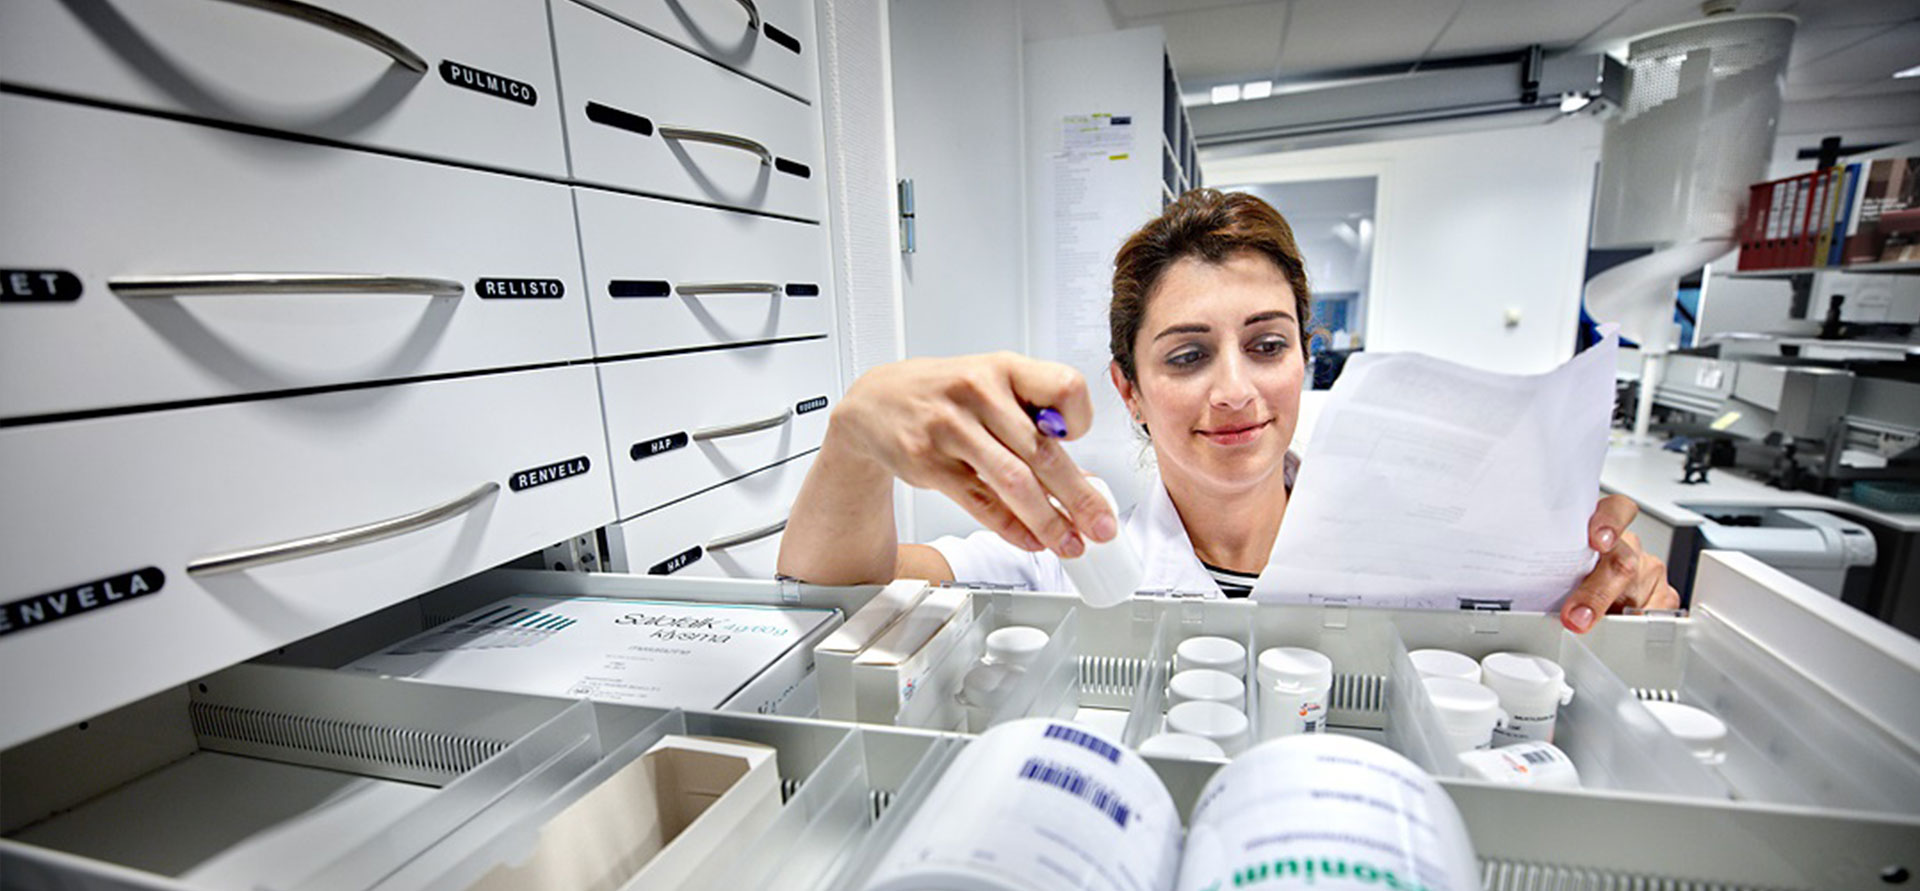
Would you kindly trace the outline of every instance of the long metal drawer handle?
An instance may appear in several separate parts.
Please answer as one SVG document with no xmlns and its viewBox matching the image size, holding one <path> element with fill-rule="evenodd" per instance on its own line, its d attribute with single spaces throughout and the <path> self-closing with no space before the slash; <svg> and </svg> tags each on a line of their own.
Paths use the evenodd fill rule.
<svg viewBox="0 0 1920 891">
<path fill-rule="evenodd" d="M 785 530 L 788 520 L 783 518 L 777 522 L 761 527 L 715 538 L 704 545 L 704 550 L 710 552 L 723 550 L 769 537 Z"/>
<path fill-rule="evenodd" d="M 739 149 L 753 153 L 760 157 L 763 166 L 773 165 L 774 157 L 770 150 L 761 143 L 748 138 L 714 131 L 668 126 L 661 126 L 656 130 L 662 138 L 678 140 L 702 142 Z"/>
<path fill-rule="evenodd" d="M 752 0 L 737 0 L 749 15 L 750 23 L 750 31 L 757 33 L 762 29 L 762 21 L 756 5 Z"/>
<path fill-rule="evenodd" d="M 231 3 L 280 15 L 320 27 L 361 43 L 386 55 L 395 62 L 416 73 L 425 73 L 428 64 L 422 57 L 394 38 L 359 21 L 329 10 L 296 0 L 225 0 Z"/>
<path fill-rule="evenodd" d="M 778 414 L 765 418 L 732 424 L 713 426 L 693 431 L 688 435 L 692 441 L 705 441 L 765 430 L 785 424 L 793 415 L 792 409 L 784 409 Z"/>
<path fill-rule="evenodd" d="M 299 539 L 200 558 L 187 563 L 186 571 L 189 575 L 199 577 L 243 570 L 348 548 L 381 540 L 425 528 L 466 512 L 499 490 L 499 483 L 489 482 L 453 500 L 418 511 L 358 526 Z"/>
<path fill-rule="evenodd" d="M 116 276 L 108 280 L 108 288 L 122 297 L 183 297 L 252 294 L 322 294 L 458 296 L 464 293 L 464 285 L 458 281 L 424 277 L 342 274 L 282 274 L 226 273 L 194 275 Z"/>
<path fill-rule="evenodd" d="M 693 296 L 723 294 L 778 294 L 781 290 L 781 284 L 766 282 L 712 282 L 710 283 L 683 283 L 675 286 L 676 293 L 683 296 Z"/>
</svg>

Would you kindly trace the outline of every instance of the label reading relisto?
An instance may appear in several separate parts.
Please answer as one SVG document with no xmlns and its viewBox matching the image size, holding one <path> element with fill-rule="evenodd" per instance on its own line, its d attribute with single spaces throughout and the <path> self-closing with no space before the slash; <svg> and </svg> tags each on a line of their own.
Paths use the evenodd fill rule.
<svg viewBox="0 0 1920 891">
<path fill-rule="evenodd" d="M 827 396 L 817 396 L 798 403 L 795 407 L 795 413 L 802 415 L 825 408 L 829 403 Z"/>
<path fill-rule="evenodd" d="M 0 269 L 0 302 L 68 302 L 76 300 L 81 296 L 82 284 L 78 277 L 66 270 L 46 270 Z"/>
<path fill-rule="evenodd" d="M 517 492 L 551 483 L 563 479 L 587 473 L 591 465 L 588 457 L 583 455 L 539 467 L 525 470 L 512 475 L 509 480 L 510 489 Z"/>
<path fill-rule="evenodd" d="M 81 584 L 55 591 L 0 604 L 0 636 L 48 624 L 158 592 L 164 585 L 165 577 L 161 570 L 150 566 L 135 571 Z"/>
<path fill-rule="evenodd" d="M 482 299 L 558 299 L 565 295 L 564 282 L 556 279 L 496 278 L 482 278 L 475 281 L 473 292 Z"/>
<path fill-rule="evenodd" d="M 630 458 L 635 461 L 685 447 L 690 443 L 690 436 L 684 432 L 678 432 L 665 436 L 636 443 L 630 449 Z"/>
<path fill-rule="evenodd" d="M 537 103 L 537 93 L 532 85 L 448 60 L 443 60 L 439 67 L 440 74 L 447 83 L 499 98 L 530 106 Z"/>
<path fill-rule="evenodd" d="M 655 564 L 648 569 L 647 574 L 652 575 L 666 575 L 674 573 L 688 565 L 701 559 L 704 553 L 702 546 L 697 545 L 691 548 L 665 560 Z"/>
</svg>

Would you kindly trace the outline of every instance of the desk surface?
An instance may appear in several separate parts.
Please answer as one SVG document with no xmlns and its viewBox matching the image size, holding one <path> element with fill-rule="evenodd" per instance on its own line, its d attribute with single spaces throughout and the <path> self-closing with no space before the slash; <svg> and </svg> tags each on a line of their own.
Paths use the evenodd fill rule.
<svg viewBox="0 0 1920 891">
<path fill-rule="evenodd" d="M 1682 485 L 1684 454 L 1662 450 L 1656 445 L 1632 445 L 1616 444 L 1609 449 L 1601 474 L 1601 488 L 1606 492 L 1623 494 L 1635 500 L 1643 511 L 1674 527 L 1698 526 L 1706 520 L 1699 514 L 1680 507 L 1679 502 L 1727 506 L 1761 506 L 1822 509 L 1844 516 L 1869 519 L 1906 532 L 1920 531 L 1920 514 L 1883 512 L 1849 502 L 1810 493 L 1779 490 L 1727 468 L 1713 468 L 1706 484 Z"/>
</svg>

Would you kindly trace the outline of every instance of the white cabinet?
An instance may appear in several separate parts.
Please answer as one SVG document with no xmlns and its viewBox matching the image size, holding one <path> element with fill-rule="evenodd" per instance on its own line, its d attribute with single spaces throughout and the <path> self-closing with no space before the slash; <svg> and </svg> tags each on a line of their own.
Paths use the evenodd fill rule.
<svg viewBox="0 0 1920 891">
<path fill-rule="evenodd" d="M 611 569 L 636 574 L 771 579 L 774 575 L 781 539 L 794 500 L 817 451 L 809 453 L 608 528 Z"/>
<path fill-rule="evenodd" d="M 814 29 L 810 4 L 791 0 L 585 0 L 586 5 L 803 101 L 810 101 L 817 95 Z"/>
<path fill-rule="evenodd" d="M 336 17 L 330 23 L 217 2 L 120 3 L 91 0 L 84 2 L 24 2 L 0 6 L 0 80 L 50 94 L 316 137 L 322 140 L 552 176 L 566 173 L 554 68 L 544 4 L 522 0 L 315 0 L 313 6 Z M 418 71 L 399 61 L 411 53 Z"/>
<path fill-rule="evenodd" d="M 572 174 L 579 182 L 816 222 L 825 218 L 819 109 L 569 0 L 554 0 L 552 5 Z"/>
<path fill-rule="evenodd" d="M 0 418 L 286 390 L 583 359 L 592 353 L 570 193 L 555 183 L 252 135 L 52 100 L 0 95 L 0 190 L 8 197 L 0 203 L 0 267 L 27 275 L 65 273 L 75 281 L 71 299 L 0 303 Z M 314 275 L 382 277 L 388 281 L 316 282 Z"/>
<path fill-rule="evenodd" d="M 579 366 L 0 429 L 0 501 L 9 513 L 8 534 L 0 539 L 0 564 L 10 567 L 0 587 L 8 628 L 0 640 L 1 747 L 247 658 L 615 519 L 594 372 Z M 345 530 L 445 506 L 445 515 L 397 535 L 248 567 L 225 569 L 217 558 Z"/>
</svg>

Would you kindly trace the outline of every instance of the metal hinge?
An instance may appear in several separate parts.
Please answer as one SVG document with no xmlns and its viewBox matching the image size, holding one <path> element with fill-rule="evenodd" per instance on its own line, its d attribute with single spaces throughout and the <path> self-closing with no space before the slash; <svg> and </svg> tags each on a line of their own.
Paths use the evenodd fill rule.
<svg viewBox="0 0 1920 891">
<path fill-rule="evenodd" d="M 917 249 L 916 216 L 914 194 L 914 181 L 908 178 L 897 181 L 900 224 L 901 250 L 905 255 L 915 253 Z"/>
</svg>

